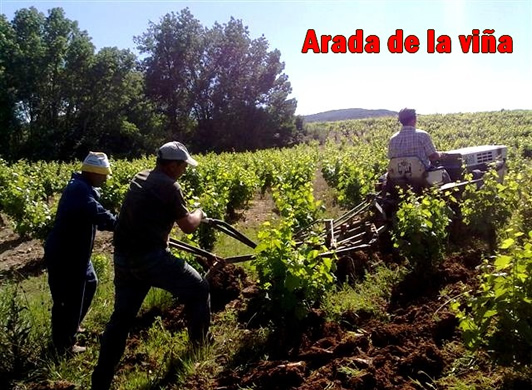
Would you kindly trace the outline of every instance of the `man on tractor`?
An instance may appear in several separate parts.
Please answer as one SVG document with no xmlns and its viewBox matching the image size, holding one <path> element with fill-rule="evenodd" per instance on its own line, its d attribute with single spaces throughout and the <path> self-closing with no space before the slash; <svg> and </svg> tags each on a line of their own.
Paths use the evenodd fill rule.
<svg viewBox="0 0 532 390">
<path fill-rule="evenodd" d="M 415 127 L 417 122 L 417 117 L 415 109 L 403 108 L 398 115 L 398 119 L 402 126 L 401 130 L 395 133 L 390 139 L 388 147 L 388 158 L 407 157 L 417 156 L 425 166 L 426 169 L 430 169 L 431 163 L 441 158 L 442 154 L 436 151 L 430 135 L 426 132 Z"/>
<path fill-rule="evenodd" d="M 425 187 L 435 185 L 440 185 L 450 182 L 450 176 L 443 167 L 434 166 L 433 163 L 446 156 L 444 153 L 439 153 L 436 149 L 429 134 L 422 130 L 416 128 L 417 118 L 415 109 L 404 108 L 398 113 L 398 118 L 402 126 L 401 130 L 397 132 L 391 137 L 388 147 L 388 155 L 390 162 L 388 169 L 388 180 L 391 180 L 391 187 L 409 185 L 413 187 L 417 191 Z"/>
</svg>

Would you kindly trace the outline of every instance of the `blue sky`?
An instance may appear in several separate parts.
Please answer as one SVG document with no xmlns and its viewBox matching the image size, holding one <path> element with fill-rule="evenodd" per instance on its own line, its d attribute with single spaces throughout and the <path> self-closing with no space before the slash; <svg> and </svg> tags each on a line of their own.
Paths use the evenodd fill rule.
<svg viewBox="0 0 532 390">
<path fill-rule="evenodd" d="M 272 49 L 279 49 L 293 90 L 292 96 L 298 100 L 297 113 L 302 115 L 344 108 L 388 109 L 397 110 L 406 106 L 416 108 L 420 114 L 487 111 L 505 109 L 532 109 L 532 0 L 482 1 L 465 0 L 423 1 L 215 1 L 78 1 L 22 1 L 0 0 L 0 11 L 11 21 L 16 10 L 33 6 L 46 14 L 51 7 L 63 7 L 67 18 L 78 21 L 80 29 L 87 31 L 97 49 L 108 46 L 131 49 L 136 53 L 133 37 L 145 32 L 150 21 L 157 23 L 163 15 L 188 7 L 194 16 L 206 27 L 211 27 L 215 22 L 226 23 L 232 15 L 248 26 L 252 39 L 264 35 Z M 380 53 L 352 53 L 338 54 L 330 52 L 326 53 L 301 53 L 308 29 L 314 29 L 317 35 L 341 35 L 348 38 L 362 28 L 365 41 L 370 34 L 379 37 Z M 471 34 L 473 29 L 479 29 L 482 37 L 484 29 L 492 29 L 497 42 L 505 35 L 512 37 L 513 53 L 462 53 L 458 36 Z M 397 29 L 402 29 L 405 35 L 415 35 L 421 43 L 416 53 L 390 53 L 387 46 L 388 39 Z M 449 37 L 451 53 L 427 54 L 427 32 L 433 28 L 436 38 L 443 34 Z"/>
</svg>

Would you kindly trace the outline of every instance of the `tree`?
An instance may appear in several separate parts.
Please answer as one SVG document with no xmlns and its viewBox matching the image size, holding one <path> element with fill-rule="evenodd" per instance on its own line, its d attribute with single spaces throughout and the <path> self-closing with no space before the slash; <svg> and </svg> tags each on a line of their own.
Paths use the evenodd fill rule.
<svg viewBox="0 0 532 390">
<path fill-rule="evenodd" d="M 94 57 L 90 66 L 85 72 L 83 82 L 83 96 L 76 105 L 79 109 L 73 132 L 67 143 L 67 149 L 71 149 L 77 158 L 81 157 L 91 150 L 105 150 L 121 157 L 135 157 L 148 150 L 151 152 L 160 139 L 156 134 L 161 127 L 155 115 L 153 105 L 149 102 L 144 94 L 144 78 L 141 72 L 136 70 L 137 63 L 135 55 L 128 50 L 120 50 L 116 48 L 103 48 Z"/>
<path fill-rule="evenodd" d="M 296 100 L 287 98 L 292 89 L 286 75 L 282 74 L 284 63 L 280 62 L 280 53 L 277 49 L 268 53 L 268 43 L 264 36 L 253 40 L 249 37 L 249 30 L 238 20 L 231 18 L 227 24 L 223 25 L 216 24 L 207 32 L 208 36 L 203 76 L 208 82 L 201 83 L 209 89 L 200 91 L 199 96 L 208 98 L 198 99 L 194 113 L 199 125 L 195 141 L 214 151 L 229 150 L 246 150 L 285 145 L 291 140 L 295 129 L 293 116 L 296 108 Z"/>
<path fill-rule="evenodd" d="M 1 139 L 10 146 L 9 152 L 3 152 L 5 157 L 12 159 L 23 157 L 34 159 L 64 159 L 82 158 L 90 150 L 101 150 L 124 157 L 134 157 L 153 150 L 162 137 L 157 135 L 161 128 L 160 119 L 154 112 L 154 107 L 144 94 L 144 76 L 137 68 L 137 59 L 130 51 L 113 48 L 103 48 L 97 53 L 87 33 L 79 30 L 77 23 L 66 19 L 61 8 L 50 9 L 47 17 L 33 8 L 18 10 L 10 25 L 4 17 L 0 20 L 0 111 Z"/>
<path fill-rule="evenodd" d="M 13 51 L 14 38 L 15 32 L 7 20 L 4 15 L 0 15 L 0 144 L 5 145 L 0 151 L 0 156 L 6 158 L 10 158 L 16 143 L 15 139 L 17 131 L 17 121 L 15 115 L 15 93 L 10 80 L 11 76 L 7 71 L 10 61 L 10 55 Z"/>
<path fill-rule="evenodd" d="M 159 109 L 167 118 L 168 136 L 189 142 L 200 151 L 247 150 L 284 145 L 292 141 L 295 130 L 294 115 L 297 101 L 288 98 L 291 88 L 286 75 L 282 73 L 284 67 L 278 50 L 268 52 L 268 43 L 265 38 L 251 39 L 248 30 L 241 21 L 233 18 L 225 25 L 215 24 L 212 29 L 204 29 L 187 8 L 178 15 L 168 14 L 162 18 L 160 24 L 151 24 L 149 30 L 137 40 L 141 52 L 148 55 L 143 62 L 146 75 L 147 95 L 154 98 Z"/>
<path fill-rule="evenodd" d="M 79 30 L 76 22 L 66 19 L 62 9 L 56 8 L 49 11 L 48 18 L 32 7 L 17 11 L 11 24 L 12 34 L 7 38 L 9 49 L 5 66 L 7 85 L 14 103 L 10 108 L 12 117 L 16 118 L 16 123 L 10 122 L 11 136 L 16 132 L 17 145 L 11 145 L 19 149 L 18 153 L 12 153 L 12 157 L 29 156 L 33 158 L 55 158 L 58 146 L 72 124 L 68 115 L 71 110 L 68 92 L 71 92 L 72 85 L 79 79 L 84 67 L 87 67 L 94 50 L 86 33 Z"/>
<path fill-rule="evenodd" d="M 86 31 L 80 31 L 77 23 L 66 18 L 61 8 L 50 9 L 47 16 L 32 8 L 18 10 L 10 23 L 2 15 L 0 20 L 0 141 L 9 147 L 0 151 L 0 156 L 5 158 L 56 159 L 68 160 L 82 157 L 90 150 L 102 150 L 120 157 L 134 157 L 154 150 L 159 143 L 171 139 L 178 139 L 189 143 L 199 151 L 247 150 L 288 144 L 294 141 L 296 100 L 288 98 L 291 88 L 278 50 L 269 51 L 266 38 L 251 39 L 247 27 L 233 18 L 225 25 L 216 24 L 210 29 L 204 28 L 188 9 L 165 15 L 158 24 L 150 24 L 148 31 L 135 39 L 145 57 L 141 63 L 130 51 L 104 47 L 97 54 Z"/>
<path fill-rule="evenodd" d="M 194 124 L 190 114 L 196 98 L 195 87 L 202 64 L 202 59 L 204 47 L 204 30 L 199 21 L 186 8 L 177 15 L 173 13 L 163 16 L 159 24 L 151 23 L 147 32 L 140 36 L 135 38 L 140 52 L 148 55 L 143 62 L 143 68 L 145 72 L 147 95 L 156 102 L 159 111 L 164 113 L 167 121 L 165 126 L 168 139 L 182 139 L 191 132 Z"/>
</svg>

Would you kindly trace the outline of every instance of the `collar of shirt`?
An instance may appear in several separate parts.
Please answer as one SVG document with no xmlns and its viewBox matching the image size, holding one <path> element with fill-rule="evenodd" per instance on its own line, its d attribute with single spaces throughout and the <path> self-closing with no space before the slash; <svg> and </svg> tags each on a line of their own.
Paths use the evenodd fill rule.
<svg viewBox="0 0 532 390">
<path fill-rule="evenodd" d="M 401 131 L 414 131 L 417 129 L 413 126 L 406 125 L 402 127 Z"/>
<path fill-rule="evenodd" d="M 95 198 L 99 199 L 101 195 L 99 189 L 97 188 L 92 186 L 90 182 L 83 176 L 81 172 L 75 172 L 74 174 L 73 172 L 71 179 L 74 179 L 79 181 L 80 182 L 84 183 L 88 190 L 88 191 L 92 192 L 93 196 L 95 196 Z"/>
</svg>

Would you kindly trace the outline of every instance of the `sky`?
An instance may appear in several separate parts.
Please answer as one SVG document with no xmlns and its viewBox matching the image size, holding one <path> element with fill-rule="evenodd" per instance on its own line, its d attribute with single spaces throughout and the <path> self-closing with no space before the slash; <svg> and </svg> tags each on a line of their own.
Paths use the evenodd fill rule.
<svg viewBox="0 0 532 390">
<path fill-rule="evenodd" d="M 138 54 L 133 38 L 145 32 L 150 22 L 157 23 L 169 12 L 178 13 L 186 7 L 206 27 L 212 27 L 215 22 L 225 24 L 233 17 L 248 27 L 251 38 L 266 37 L 271 50 L 278 49 L 292 88 L 291 97 L 298 101 L 296 114 L 305 115 L 346 108 L 385 109 L 397 111 L 404 107 L 415 108 L 419 114 L 495 111 L 503 109 L 532 109 L 532 0 L 479 1 L 471 0 L 439 0 L 305 1 L 148 1 L 144 0 L 130 1 L 109 0 L 31 1 L 0 0 L 0 12 L 12 21 L 16 10 L 33 6 L 46 15 L 51 8 L 62 7 L 68 19 L 77 21 L 81 30 L 86 30 L 97 50 L 108 46 L 131 50 Z M 418 40 L 417 52 L 408 52 L 404 43 L 402 53 L 392 53 L 387 42 L 396 35 L 397 30 L 403 30 L 402 44 L 409 35 Z M 364 44 L 362 52 L 335 53 L 331 42 L 322 44 L 321 36 L 331 35 L 331 41 L 341 42 L 343 38 Z M 480 51 L 484 37 L 494 36 L 498 50 L 494 53 L 473 53 L 474 41 L 478 38 Z M 462 45 L 467 46 L 467 35 L 473 35 L 474 28 L 478 30 L 477 37 L 471 38 L 471 47 L 464 53 Z M 429 30 L 433 30 L 433 44 L 428 36 Z M 316 40 L 312 39 L 310 30 L 314 30 Z"/>
</svg>

